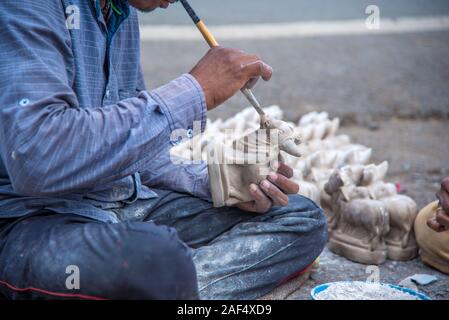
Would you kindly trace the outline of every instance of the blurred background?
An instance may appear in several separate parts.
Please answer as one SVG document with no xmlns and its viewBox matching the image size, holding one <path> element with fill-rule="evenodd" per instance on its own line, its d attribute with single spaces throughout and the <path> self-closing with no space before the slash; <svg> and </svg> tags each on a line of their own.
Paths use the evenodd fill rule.
<svg viewBox="0 0 449 320">
<path fill-rule="evenodd" d="M 261 0 L 189 0 L 192 6 L 217 37 L 221 45 L 239 48 L 259 55 L 274 68 L 274 76 L 269 83 L 259 82 L 254 91 L 264 106 L 279 105 L 283 110 L 285 119 L 296 121 L 304 114 L 313 111 L 327 111 L 331 117 L 339 117 L 342 122 L 340 132 L 349 134 L 353 140 L 373 148 L 373 158 L 376 163 L 386 160 L 390 162 L 389 181 L 400 183 L 404 190 L 417 201 L 420 208 L 434 199 L 441 178 L 449 174 L 449 0 L 379 0 L 375 2 L 360 0 L 318 0 L 312 1 L 290 0 L 277 1 Z M 190 70 L 208 49 L 180 4 L 174 4 L 167 9 L 141 15 L 142 35 L 142 59 L 147 87 L 154 88 Z M 208 114 L 212 119 L 229 117 L 249 105 L 242 95 L 238 94 L 224 105 Z M 365 22 L 369 15 L 365 11 L 368 5 L 377 5 L 380 15 L 380 30 L 366 29 Z M 257 33 L 264 24 L 269 24 L 272 35 Z"/>
</svg>

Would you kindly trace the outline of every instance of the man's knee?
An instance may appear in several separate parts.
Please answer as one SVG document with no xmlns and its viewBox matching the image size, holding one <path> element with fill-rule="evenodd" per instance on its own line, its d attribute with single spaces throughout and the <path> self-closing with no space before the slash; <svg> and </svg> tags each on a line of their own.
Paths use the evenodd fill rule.
<svg viewBox="0 0 449 320">
<path fill-rule="evenodd" d="M 117 284 L 111 283 L 115 288 L 112 298 L 129 299 L 196 299 L 198 295 L 196 272 L 192 259 L 190 249 L 179 239 L 175 230 L 164 226 L 157 226 L 149 222 L 125 223 L 124 232 L 120 232 L 121 236 L 117 242 L 117 254 L 110 259 L 117 273 Z"/>
<path fill-rule="evenodd" d="M 300 195 L 289 195 L 289 204 L 285 207 L 280 207 L 273 210 L 274 214 L 272 222 L 276 223 L 287 232 L 292 233 L 296 233 L 298 237 L 302 238 L 302 243 L 307 245 L 311 251 L 311 255 L 316 254 L 317 257 L 324 248 L 328 240 L 327 225 L 327 219 L 323 210 L 316 203 L 309 199 Z"/>
<path fill-rule="evenodd" d="M 310 199 L 300 195 L 293 195 L 289 197 L 289 205 L 291 212 L 297 215 L 299 223 L 302 223 L 302 226 L 306 232 L 306 236 L 310 239 L 312 255 L 318 256 L 324 248 L 328 240 L 327 219 L 323 209 Z"/>
<path fill-rule="evenodd" d="M 298 194 L 293 194 L 295 195 L 289 195 L 289 202 L 288 206 L 293 210 L 297 212 L 309 212 L 307 211 L 313 212 L 318 209 L 320 213 L 319 216 L 320 219 L 325 219 L 323 211 L 319 205 L 317 204 L 312 200 L 308 198 Z"/>
<path fill-rule="evenodd" d="M 322 208 L 318 206 L 315 202 L 310 199 L 300 195 L 289 195 L 289 204 L 285 207 L 280 209 L 281 215 L 285 215 L 293 217 L 296 217 L 296 221 L 306 227 L 313 229 L 321 230 L 321 234 L 322 233 L 327 236 L 327 232 L 322 231 L 327 230 L 327 219 Z M 326 237 L 323 238 L 327 239 Z"/>
</svg>

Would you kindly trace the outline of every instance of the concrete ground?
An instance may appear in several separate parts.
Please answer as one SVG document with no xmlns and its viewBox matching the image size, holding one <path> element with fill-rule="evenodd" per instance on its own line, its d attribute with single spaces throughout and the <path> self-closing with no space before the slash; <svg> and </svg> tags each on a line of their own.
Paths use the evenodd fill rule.
<svg viewBox="0 0 449 320">
<path fill-rule="evenodd" d="M 241 48 L 246 51 L 256 53 L 274 68 L 273 79 L 268 83 L 260 83 L 253 91 L 264 105 L 278 104 L 284 109 L 285 117 L 294 120 L 304 113 L 317 110 L 327 111 L 333 116 L 340 117 L 345 124 L 351 123 L 367 127 L 372 121 L 377 122 L 394 117 L 410 119 L 447 119 L 449 115 L 449 97 L 448 93 L 449 73 L 449 31 L 416 34 L 343 36 L 297 39 L 289 39 L 258 41 L 228 41 L 222 45 Z M 193 42 L 144 42 L 142 46 L 142 59 L 147 85 L 153 87 L 160 85 L 191 69 L 199 58 L 206 54 L 207 48 L 203 43 Z M 243 96 L 239 94 L 211 113 L 210 118 L 227 117 L 248 105 Z"/>
<path fill-rule="evenodd" d="M 276 22 L 317 21 L 340 20 L 359 18 L 365 13 L 365 8 L 369 5 L 375 4 L 380 8 L 382 17 L 396 18 L 406 16 L 414 16 L 445 15 L 449 10 L 449 2 L 445 0 L 378 0 L 374 1 L 370 0 L 313 0 L 284 0 L 280 3 L 269 0 L 206 0 L 188 0 L 197 13 L 208 25 L 239 24 L 246 24 Z M 163 24 L 176 25 L 182 25 L 191 23 L 188 17 L 180 5 L 175 5 L 166 10 L 158 10 L 151 13 L 141 15 L 142 24 L 159 25 Z"/>
<path fill-rule="evenodd" d="M 388 181 L 400 183 L 405 193 L 415 199 L 420 208 L 433 201 L 441 179 L 449 174 L 449 58 L 449 31 L 429 32 L 374 35 L 362 35 L 260 40 L 228 41 L 222 45 L 237 47 L 258 54 L 274 67 L 274 78 L 268 83 L 260 83 L 254 91 L 264 105 L 278 104 L 284 109 L 284 118 L 295 121 L 303 114 L 312 111 L 328 111 L 331 117 L 339 117 L 342 121 L 341 133 L 349 134 L 355 141 L 373 148 L 373 162 L 390 161 Z M 153 88 L 166 82 L 189 70 L 208 48 L 202 42 L 150 41 L 142 43 L 142 60 L 147 86 Z M 309 299 L 309 291 L 313 286 L 330 281 L 345 280 L 363 280 L 367 279 L 366 266 L 351 262 L 326 250 L 322 254 L 319 270 L 297 291 L 294 280 L 272 298 Z M 449 299 L 449 277 L 423 265 L 418 258 L 409 262 L 388 262 L 380 266 L 380 280 L 384 282 L 397 283 L 408 276 L 418 273 L 436 274 L 439 280 L 431 285 L 419 288 L 435 299 Z M 430 14 L 449 14 L 449 9 L 446 1 L 431 1 L 423 8 L 422 1 L 407 1 L 410 7 L 399 1 L 399 7 L 385 5 L 391 16 Z M 226 118 L 249 104 L 238 94 L 224 105 L 209 113 L 211 118 L 221 117 Z M 307 13 L 294 17 L 285 12 L 271 21 L 292 21 L 296 19 L 327 19 L 330 12 L 312 7 Z M 179 23 L 180 11 L 175 11 L 174 18 L 165 20 L 159 15 L 153 20 L 145 16 L 146 23 Z M 353 6 L 337 10 L 338 19 L 355 15 Z M 214 6 L 205 5 L 204 14 L 212 20 Z M 233 22 L 231 18 L 221 18 L 220 24 Z M 263 16 L 250 18 L 256 22 L 263 21 Z M 236 22 L 241 22 L 241 14 L 236 14 Z M 321 4 L 328 4 L 333 2 L 322 0 Z M 267 1 L 261 1 L 263 9 Z"/>
</svg>

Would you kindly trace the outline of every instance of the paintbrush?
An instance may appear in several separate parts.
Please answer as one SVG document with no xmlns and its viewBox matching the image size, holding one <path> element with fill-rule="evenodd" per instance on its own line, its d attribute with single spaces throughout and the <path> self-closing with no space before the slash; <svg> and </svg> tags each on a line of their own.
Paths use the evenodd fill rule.
<svg viewBox="0 0 449 320">
<path fill-rule="evenodd" d="M 193 9 L 187 1 L 188 0 L 179 0 L 194 23 L 199 30 L 210 47 L 215 47 L 219 45 L 215 37 L 211 33 L 204 23 L 197 15 Z M 266 115 L 257 99 L 250 89 L 244 87 L 241 91 L 250 103 L 255 109 L 261 117 L 261 124 L 266 125 L 268 120 Z"/>
</svg>

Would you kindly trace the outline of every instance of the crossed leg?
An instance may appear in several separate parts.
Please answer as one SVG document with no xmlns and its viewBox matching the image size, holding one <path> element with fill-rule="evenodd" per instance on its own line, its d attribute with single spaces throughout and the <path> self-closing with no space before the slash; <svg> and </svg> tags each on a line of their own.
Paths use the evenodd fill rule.
<svg viewBox="0 0 449 320">
<path fill-rule="evenodd" d="M 157 191 L 159 195 L 157 202 L 153 204 L 145 220 L 150 220 L 159 225 L 167 225 L 176 229 L 181 240 L 193 248 L 193 259 L 197 272 L 200 298 L 205 299 L 251 299 L 259 297 L 271 291 L 286 278 L 310 265 L 319 255 L 327 242 L 326 219 L 322 211 L 313 201 L 298 195 L 290 196 L 288 207 L 275 207 L 267 213 L 263 214 L 248 213 L 232 207 L 214 208 L 211 203 L 188 195 L 173 192 Z M 133 211 L 133 205 L 125 209 Z M 140 206 L 137 202 L 134 206 Z"/>
<path fill-rule="evenodd" d="M 146 200 L 139 200 L 115 212 L 126 221 L 120 223 L 109 224 L 70 214 L 55 214 L 48 212 L 5 223 L 0 230 L 0 292 L 8 298 L 51 298 L 168 299 L 250 299 L 260 297 L 273 289 L 285 278 L 312 263 L 322 250 L 327 239 L 325 218 L 322 210 L 309 199 L 299 196 L 291 196 L 288 207 L 276 207 L 266 214 L 247 213 L 235 208 L 213 208 L 211 203 L 188 195 L 169 191 L 157 190 L 158 198 Z M 67 285 L 69 265 L 79 269 L 79 287 L 74 288 Z"/>
</svg>

